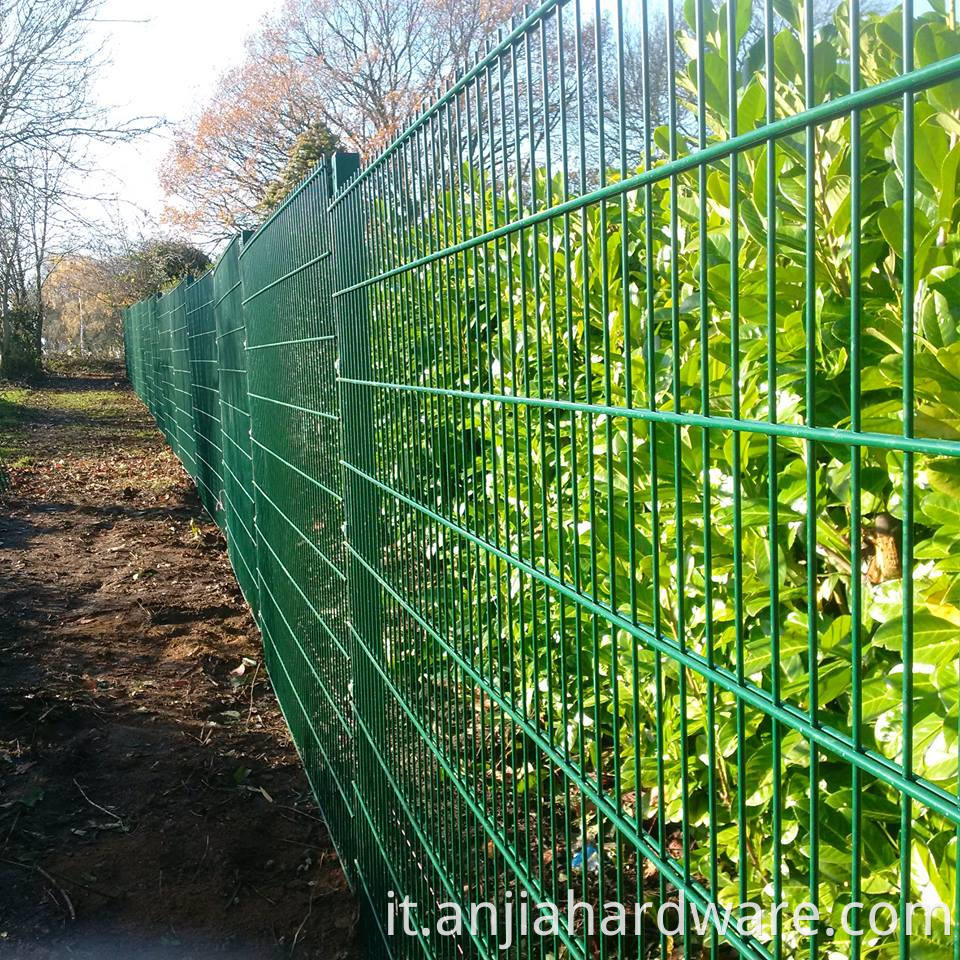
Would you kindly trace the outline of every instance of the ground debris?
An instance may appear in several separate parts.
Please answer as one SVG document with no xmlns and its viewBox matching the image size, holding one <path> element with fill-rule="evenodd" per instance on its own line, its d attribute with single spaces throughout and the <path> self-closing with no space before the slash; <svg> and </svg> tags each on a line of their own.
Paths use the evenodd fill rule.
<svg viewBox="0 0 960 960">
<path fill-rule="evenodd" d="M 326 830 L 308 796 L 306 781 L 263 669 L 259 638 L 232 578 L 219 532 L 204 514 L 190 482 L 140 403 L 117 377 L 54 378 L 15 403 L 0 404 L 0 449 L 7 468 L 0 496 L 0 893 L 0 960 L 145 956 L 152 958 L 227 957 L 236 960 L 293 957 L 352 957 L 355 950 L 340 921 L 356 909 Z M 319 850 L 309 871 L 300 871 L 305 846 Z"/>
</svg>

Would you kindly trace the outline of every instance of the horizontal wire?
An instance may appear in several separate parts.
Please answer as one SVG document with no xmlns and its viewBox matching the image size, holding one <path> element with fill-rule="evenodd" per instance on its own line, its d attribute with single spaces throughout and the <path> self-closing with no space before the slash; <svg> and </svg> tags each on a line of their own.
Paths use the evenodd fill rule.
<svg viewBox="0 0 960 960">
<path fill-rule="evenodd" d="M 307 261 L 301 264 L 257 290 L 248 297 L 241 301 L 242 305 L 245 306 L 256 298 L 285 281 L 293 277 L 307 269 L 320 263 L 331 255 L 331 251 L 327 250 Z"/>
<path fill-rule="evenodd" d="M 343 503 L 343 498 L 325 485 L 321 481 L 307 473 L 290 462 L 255 438 L 251 436 L 251 442 L 305 479 L 313 484 L 326 494 L 339 503 Z"/>
<path fill-rule="evenodd" d="M 781 119 L 667 162 L 640 173 L 527 215 L 365 279 L 334 292 L 332 296 L 336 299 L 407 272 L 537 225 L 576 212 L 589 205 L 617 198 L 621 195 L 689 171 L 802 130 L 893 99 L 908 91 L 919 91 L 960 76 L 960 53 L 937 63 L 822 103 L 808 110 Z"/>
<path fill-rule="evenodd" d="M 248 394 L 251 398 L 278 405 L 307 414 L 329 419 L 338 423 L 340 419 L 338 415 L 325 411 L 320 411 L 255 393 L 251 391 Z"/>
<path fill-rule="evenodd" d="M 338 377 L 338 381 L 349 385 L 441 396 L 457 399 L 554 409 L 563 411 L 681 425 L 743 433 L 779 436 L 853 446 L 860 446 L 897 451 L 912 451 L 954 457 L 960 456 L 960 441 L 939 438 L 907 437 L 901 434 L 880 434 L 788 423 L 737 419 L 721 416 L 686 413 L 657 409 L 617 406 L 511 394 L 497 394 Z"/>
</svg>

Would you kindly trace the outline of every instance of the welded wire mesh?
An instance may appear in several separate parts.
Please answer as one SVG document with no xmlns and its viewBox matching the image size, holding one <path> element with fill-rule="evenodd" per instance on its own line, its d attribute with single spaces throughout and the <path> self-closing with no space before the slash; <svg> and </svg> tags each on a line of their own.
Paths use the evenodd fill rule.
<svg viewBox="0 0 960 960">
<path fill-rule="evenodd" d="M 152 312 L 153 298 L 135 303 L 129 310 L 124 329 L 125 361 L 128 377 L 133 387 L 149 409 L 153 412 L 153 352 L 151 339 L 154 334 Z"/>
<path fill-rule="evenodd" d="M 156 308 L 155 365 L 156 403 L 155 415 L 159 426 L 174 452 L 179 455 L 179 436 L 175 420 L 174 382 L 172 364 L 172 339 L 171 335 L 175 298 L 168 294 L 157 299 Z"/>
<path fill-rule="evenodd" d="M 186 287 L 186 331 L 193 410 L 195 441 L 196 482 L 204 507 L 221 527 L 224 523 L 223 502 L 222 431 L 219 392 L 219 369 L 213 308 L 214 284 L 212 273 L 208 272 Z"/>
<path fill-rule="evenodd" d="M 188 334 L 187 288 L 189 281 L 184 279 L 162 298 L 169 304 L 170 378 L 173 426 L 176 432 L 176 451 L 184 466 L 195 481 L 198 476 L 198 463 L 196 455 L 197 437 L 194 420 L 193 381 Z"/>
<path fill-rule="evenodd" d="M 330 250 L 325 211 L 329 196 L 329 174 L 322 167 L 241 247 L 239 262 L 246 341 L 247 374 L 256 515 L 259 615 L 267 663 L 278 697 L 337 842 L 348 858 L 352 856 L 352 722 L 349 698 L 349 643 L 340 459 L 340 423 L 336 383 L 337 346 L 331 305 Z"/>
<path fill-rule="evenodd" d="M 232 241 L 213 270 L 213 312 L 215 318 L 222 433 L 223 490 L 227 543 L 231 562 L 246 600 L 255 614 L 259 610 L 255 524 L 255 514 L 245 340 L 245 324 L 238 261 L 241 237 Z"/>
<path fill-rule="evenodd" d="M 139 337 L 143 354 L 143 359 L 141 372 L 142 384 L 137 391 L 159 424 L 160 392 L 158 373 L 158 336 L 159 320 L 156 297 L 151 297 L 137 303 L 131 309 L 131 315 L 125 323 L 132 323 L 140 329 Z"/>
<path fill-rule="evenodd" d="M 880 10 L 697 0 L 656 11 L 550 0 L 511 24 L 358 173 L 343 154 L 324 164 L 253 237 L 230 246 L 214 273 L 228 537 L 238 578 L 253 581 L 270 674 L 349 874 L 367 905 L 372 949 L 400 956 L 496 956 L 502 943 L 487 924 L 453 939 L 434 929 L 442 904 L 588 901 L 626 904 L 625 932 L 589 932 L 585 921 L 512 944 L 515 957 L 960 957 L 958 930 L 906 933 L 910 903 L 942 904 L 960 915 L 958 774 L 960 457 L 960 39 L 955 11 Z M 127 313 L 133 382 L 179 451 L 174 305 L 169 295 Z M 414 899 L 416 936 L 378 939 L 391 895 Z M 751 901 L 773 919 L 762 929 L 688 921 Z M 902 926 L 887 937 L 851 936 L 875 902 L 892 901 Z M 650 912 L 678 901 L 689 925 L 681 937 L 656 929 Z M 815 903 L 823 920 L 809 934 L 772 907 Z"/>
</svg>

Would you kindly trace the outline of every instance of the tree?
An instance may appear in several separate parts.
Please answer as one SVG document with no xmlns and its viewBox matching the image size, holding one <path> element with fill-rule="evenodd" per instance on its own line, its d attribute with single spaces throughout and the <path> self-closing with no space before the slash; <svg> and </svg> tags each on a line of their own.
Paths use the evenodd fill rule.
<svg viewBox="0 0 960 960">
<path fill-rule="evenodd" d="M 0 156 L 6 155 L 11 148 L 40 143 L 48 144 L 59 137 L 102 127 L 102 115 L 91 105 L 90 88 L 98 61 L 96 55 L 89 53 L 87 23 L 100 5 L 100 0 L 0 0 Z"/>
<path fill-rule="evenodd" d="M 2 333 L 0 344 L 0 368 L 5 376 L 31 376 L 39 372 L 42 347 L 44 312 L 43 288 L 52 232 L 62 212 L 65 193 L 64 177 L 69 163 L 58 150 L 19 147 L 9 150 L 4 159 L 2 174 L 5 187 L 0 205 L 0 222 L 3 290 L 0 299 L 0 326 Z"/>
<path fill-rule="evenodd" d="M 317 120 L 321 93 L 302 66 L 287 58 L 268 59 L 253 50 L 253 41 L 249 43 L 245 63 L 221 76 L 208 104 L 191 121 L 175 130 L 173 147 L 161 167 L 160 180 L 173 202 L 168 206 L 167 217 L 178 226 L 219 240 L 256 224 L 263 215 L 266 194 L 283 177 L 298 137 L 311 131 L 333 150 L 337 141 Z"/>
<path fill-rule="evenodd" d="M 290 151 L 288 162 L 279 176 L 268 186 L 261 203 L 262 211 L 265 215 L 279 205 L 315 167 L 322 157 L 331 153 L 336 147 L 336 142 L 328 129 L 322 123 L 315 123 L 305 132 L 298 137 Z"/>
<path fill-rule="evenodd" d="M 476 57 L 499 25 L 523 7 L 518 0 L 350 0 L 288 0 L 280 13 L 248 40 L 244 63 L 222 76 L 207 106 L 176 132 L 174 145 L 164 164 L 160 178 L 171 199 L 168 216 L 179 225 L 220 239 L 255 224 L 288 192 L 314 149 L 325 152 L 341 146 L 369 155 L 392 137 L 412 111 L 456 70 Z"/>
<path fill-rule="evenodd" d="M 142 241 L 129 251 L 119 254 L 108 262 L 108 270 L 122 284 L 117 299 L 121 306 L 127 306 L 145 297 L 163 292 L 187 276 L 199 276 L 211 267 L 210 257 L 197 247 L 186 241 L 175 239 L 150 239 Z"/>
<path fill-rule="evenodd" d="M 46 313 L 45 342 L 49 353 L 60 353 L 76 351 L 82 354 L 90 352 L 99 353 L 117 352 L 123 345 L 121 304 L 116 298 L 117 286 L 109 272 L 107 263 L 91 256 L 66 256 L 53 267 L 46 279 L 45 288 Z"/>
<path fill-rule="evenodd" d="M 133 303 L 161 292 L 188 275 L 197 276 L 210 268 L 210 258 L 202 251 L 181 239 L 145 239 L 117 251 L 104 250 L 97 254 L 70 254 L 59 259 L 44 278 L 45 326 L 45 349 L 51 353 L 77 350 L 81 352 L 119 352 L 123 343 L 123 309 Z"/>
<path fill-rule="evenodd" d="M 363 153 L 369 153 L 385 143 L 399 128 L 405 119 L 444 81 L 473 61 L 499 26 L 524 9 L 516 0 L 358 0 L 288 0 L 282 13 L 270 26 L 266 36 L 269 50 L 301 63 L 317 77 L 325 94 L 321 117 L 344 142 Z"/>
</svg>

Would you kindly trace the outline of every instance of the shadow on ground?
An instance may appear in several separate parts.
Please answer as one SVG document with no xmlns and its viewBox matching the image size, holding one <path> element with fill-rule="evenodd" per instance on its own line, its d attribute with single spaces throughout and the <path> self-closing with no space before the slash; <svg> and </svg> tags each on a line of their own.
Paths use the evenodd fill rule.
<svg viewBox="0 0 960 960">
<path fill-rule="evenodd" d="M 7 423 L 7 441 L 22 451 L 23 466 L 10 468 L 11 484 L 0 503 L 0 877 L 0 958 L 184 958 L 353 957 L 355 906 L 261 665 L 259 640 L 229 568 L 219 533 L 202 513 L 191 487 L 136 399 L 110 377 L 60 380 L 29 395 L 29 414 Z M 110 423 L 103 440 L 74 442 L 99 427 L 98 406 Z"/>
</svg>

